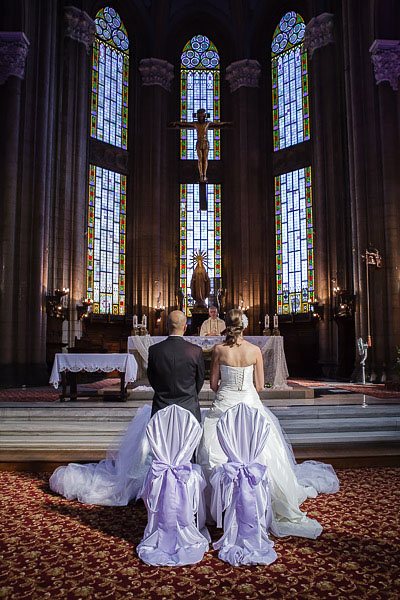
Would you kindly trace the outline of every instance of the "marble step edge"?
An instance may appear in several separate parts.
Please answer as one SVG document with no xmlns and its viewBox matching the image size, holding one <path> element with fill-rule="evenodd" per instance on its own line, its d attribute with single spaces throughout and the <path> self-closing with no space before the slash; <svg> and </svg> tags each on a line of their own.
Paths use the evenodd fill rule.
<svg viewBox="0 0 400 600">
<path fill-rule="evenodd" d="M 80 406 L 69 404 L 59 404 L 55 406 L 51 405 L 32 406 L 14 405 L 0 408 L 0 421 L 24 418 L 29 421 L 38 419 L 47 420 L 62 416 L 63 421 L 80 419 L 85 416 L 98 420 L 109 420 L 110 415 L 114 420 L 131 419 L 142 405 L 136 406 L 120 406 L 116 407 L 104 406 Z M 400 405 L 374 405 L 365 406 L 359 405 L 332 406 L 310 405 L 305 406 L 271 407 L 271 411 L 281 420 L 289 419 L 302 416 L 309 418 L 337 418 L 340 410 L 340 418 L 351 418 L 357 415 L 366 418 L 373 418 L 394 415 L 400 415 Z M 203 404 L 202 409 L 208 409 Z"/>
<path fill-rule="evenodd" d="M 68 432 L 74 431 L 78 433 L 89 431 L 95 433 L 102 430 L 109 431 L 111 430 L 116 432 L 125 431 L 130 422 L 130 418 L 126 419 L 100 420 L 95 419 L 85 420 L 81 418 L 74 420 L 53 421 L 49 419 L 33 420 L 10 419 L 3 421 L 0 427 L 0 435 L 17 431 L 23 431 L 31 433 L 36 432 L 53 432 L 58 435 L 61 432 Z M 378 419 L 350 417 L 341 419 L 337 415 L 333 418 L 295 418 L 292 414 L 292 419 L 280 420 L 286 432 L 299 429 L 310 430 L 317 428 L 318 430 L 341 429 L 352 429 L 356 431 L 360 429 L 400 429 L 400 416 L 381 417 Z"/>
<path fill-rule="evenodd" d="M 85 439 L 77 439 L 75 436 L 70 439 L 63 438 L 61 446 L 54 438 L 37 440 L 41 443 L 33 443 L 34 440 L 27 441 L 24 437 L 20 440 L 16 439 L 4 441 L 0 444 L 0 451 L 21 450 L 42 450 L 51 449 L 58 451 L 72 449 L 77 450 L 81 449 L 86 451 L 95 449 L 100 450 L 106 450 L 113 437 L 94 440 L 92 436 Z M 290 441 L 294 447 L 299 446 L 311 446 L 314 444 L 322 444 L 325 446 L 332 444 L 367 443 L 372 444 L 379 442 L 385 442 L 400 443 L 400 437 L 399 432 L 382 432 L 378 431 L 373 433 L 352 435 L 342 433 L 318 435 L 316 434 L 309 434 L 305 435 L 301 434 L 289 436 Z"/>
</svg>

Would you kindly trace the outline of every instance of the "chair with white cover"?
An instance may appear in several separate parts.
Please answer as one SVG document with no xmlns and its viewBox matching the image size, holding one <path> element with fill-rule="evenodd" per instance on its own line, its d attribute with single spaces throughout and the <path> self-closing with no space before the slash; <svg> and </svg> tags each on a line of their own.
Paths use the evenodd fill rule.
<svg viewBox="0 0 400 600">
<path fill-rule="evenodd" d="M 143 486 L 142 495 L 148 514 L 148 522 L 142 539 L 137 548 L 138 555 L 146 564 L 172 566 L 192 564 L 199 562 L 209 548 L 210 537 L 205 525 L 205 514 L 204 491 L 206 484 L 200 465 L 191 464 L 191 459 L 200 439 L 202 432 L 200 425 L 192 413 L 176 405 L 171 405 L 155 413 L 147 426 L 146 433 L 154 458 Z"/>
<path fill-rule="evenodd" d="M 262 412 L 241 402 L 225 412 L 220 418 L 217 424 L 217 433 L 220 444 L 228 458 L 227 462 L 214 468 L 210 480 L 212 488 L 211 513 L 218 526 L 224 529 L 223 536 L 213 544 L 214 549 L 219 550 L 219 558 L 233 565 L 272 564 L 278 557 L 273 547 L 274 543 L 268 538 L 268 532 L 271 522 L 271 497 L 266 466 L 256 461 L 264 449 L 269 433 L 269 425 Z"/>
</svg>

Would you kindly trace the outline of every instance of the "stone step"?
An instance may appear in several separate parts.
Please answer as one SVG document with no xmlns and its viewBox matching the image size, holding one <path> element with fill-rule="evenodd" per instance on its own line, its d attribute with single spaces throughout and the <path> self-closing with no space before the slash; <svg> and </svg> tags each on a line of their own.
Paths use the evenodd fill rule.
<svg viewBox="0 0 400 600">
<path fill-rule="evenodd" d="M 0 427 L 0 446 L 4 437 L 21 433 L 32 435 L 50 434 L 55 435 L 61 435 L 72 432 L 79 435 L 92 431 L 94 436 L 101 433 L 117 433 L 128 426 L 132 416 L 122 420 L 108 419 L 99 420 L 92 418 L 86 419 L 82 416 L 74 421 L 58 421 L 46 419 L 29 420 L 21 419 L 6 419 Z M 281 424 L 287 434 L 307 432 L 311 433 L 337 431 L 373 431 L 377 429 L 382 430 L 400 430 L 400 418 L 396 416 L 373 418 L 362 418 L 350 417 L 342 419 L 337 416 L 330 418 L 295 418 L 293 414 L 291 419 L 280 419 Z"/>
<path fill-rule="evenodd" d="M 110 443 L 114 439 L 113 435 L 100 434 L 95 436 L 86 434 L 78 435 L 65 435 L 60 436 L 50 435 L 31 436 L 29 437 L 18 435 L 6 437 L 1 441 L 0 451 L 13 450 L 41 450 L 52 449 L 56 451 L 73 449 L 80 450 L 99 450 L 106 451 Z M 356 444 L 396 443 L 400 443 L 400 435 L 398 430 L 377 430 L 368 432 L 342 432 L 296 433 L 288 436 L 294 448 L 304 446 L 322 445 L 327 446 L 334 444 Z"/>
<path fill-rule="evenodd" d="M 288 436 L 293 447 L 303 446 L 322 445 L 326 446 L 332 444 L 363 444 L 368 443 L 372 444 L 379 443 L 400 443 L 400 430 L 374 430 L 376 431 L 356 432 L 352 431 L 348 432 L 330 432 L 308 433 L 293 433 Z"/>
<path fill-rule="evenodd" d="M 40 403 L 0 403 L 0 424 L 4 419 L 13 418 L 41 418 L 46 419 L 61 418 L 65 420 L 74 420 L 82 416 L 102 419 L 106 419 L 111 416 L 116 419 L 125 418 L 132 418 L 138 408 L 150 402 L 138 399 L 134 401 L 122 402 L 87 401 Z M 308 418 L 327 418 L 340 416 L 342 418 L 357 416 L 370 417 L 375 417 L 395 415 L 400 415 L 400 404 L 369 404 L 365 406 L 359 403 L 354 403 L 347 405 L 328 405 L 314 404 L 303 400 L 301 406 L 292 403 L 297 400 L 301 401 L 301 398 L 284 401 L 272 404 L 268 401 L 263 401 L 265 406 L 270 408 L 279 419 L 292 418 L 292 416 Z M 211 401 L 202 400 L 200 404 L 202 408 L 210 407 Z"/>
</svg>

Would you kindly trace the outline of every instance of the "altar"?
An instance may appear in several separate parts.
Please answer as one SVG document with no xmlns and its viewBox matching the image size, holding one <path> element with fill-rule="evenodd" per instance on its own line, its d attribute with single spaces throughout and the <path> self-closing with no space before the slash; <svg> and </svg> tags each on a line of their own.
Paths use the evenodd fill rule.
<svg viewBox="0 0 400 600">
<path fill-rule="evenodd" d="M 284 349 L 283 336 L 244 336 L 244 339 L 260 348 L 263 357 L 265 381 L 271 385 L 271 389 L 276 390 L 286 390 L 291 389 L 287 384 L 288 372 Z M 153 336 L 148 335 L 144 336 L 129 336 L 127 347 L 128 353 L 134 353 L 139 366 L 139 377 L 144 374 L 147 367 L 149 345 L 158 343 L 166 339 L 166 336 Z M 223 342 L 225 338 L 220 336 L 184 336 L 184 340 L 197 345 L 201 347 L 204 352 L 211 352 L 215 345 Z"/>
</svg>

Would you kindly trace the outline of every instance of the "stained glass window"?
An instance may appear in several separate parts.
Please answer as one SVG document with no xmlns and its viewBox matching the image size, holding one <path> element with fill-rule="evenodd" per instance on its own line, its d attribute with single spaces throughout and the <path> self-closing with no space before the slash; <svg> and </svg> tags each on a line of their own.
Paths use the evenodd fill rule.
<svg viewBox="0 0 400 600">
<path fill-rule="evenodd" d="M 202 107 L 208 114 L 207 119 L 213 121 L 220 121 L 220 84 L 219 57 L 216 47 L 205 35 L 196 35 L 185 45 L 181 57 L 181 121 L 194 122 L 193 114 Z M 192 129 L 181 129 L 180 154 L 182 160 L 197 160 L 196 145 L 196 132 Z M 220 129 L 208 130 L 208 138 L 210 145 L 208 160 L 220 160 Z"/>
<path fill-rule="evenodd" d="M 93 303 L 93 313 L 100 313 L 125 314 L 125 247 L 126 225 L 126 176 L 94 165 L 90 165 L 89 174 L 88 246 L 87 293 L 89 298 Z"/>
<path fill-rule="evenodd" d="M 313 241 L 312 199 L 311 176 L 311 167 L 306 167 L 275 177 L 275 211 L 276 233 L 276 268 L 277 290 L 277 310 L 278 314 L 305 312 L 311 311 L 314 300 L 314 274 Z"/>
<path fill-rule="evenodd" d="M 126 30 L 117 12 L 112 7 L 105 7 L 98 12 L 95 19 L 96 29 L 95 41 L 93 47 L 91 110 L 91 136 L 120 148 L 127 149 L 128 103 L 129 42 Z"/>
<path fill-rule="evenodd" d="M 309 108 L 307 59 L 307 53 L 302 42 L 305 34 L 305 25 L 301 16 L 295 12 L 291 11 L 283 16 L 275 30 L 271 46 L 272 66 L 272 93 L 273 115 L 273 142 L 274 152 L 310 139 Z"/>
<path fill-rule="evenodd" d="M 194 303 L 191 293 L 190 286 L 193 269 L 192 261 L 194 252 L 199 251 L 205 252 L 207 256 L 207 271 L 211 281 L 211 296 L 215 295 L 217 291 L 221 286 L 221 184 L 206 184 L 206 190 L 208 206 L 208 211 L 200 211 L 199 190 L 199 184 L 181 184 L 180 189 L 180 286 L 184 296 L 184 311 L 190 316 L 190 308 Z"/>
</svg>

